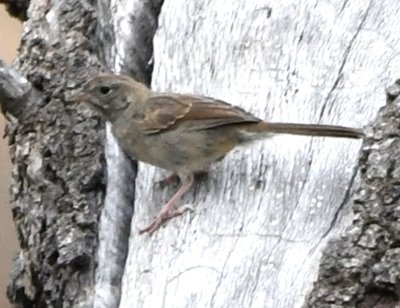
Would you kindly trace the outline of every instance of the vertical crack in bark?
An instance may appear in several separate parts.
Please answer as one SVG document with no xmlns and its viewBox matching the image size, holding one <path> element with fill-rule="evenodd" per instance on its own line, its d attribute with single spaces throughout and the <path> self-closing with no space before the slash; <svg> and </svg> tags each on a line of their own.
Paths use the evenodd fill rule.
<svg viewBox="0 0 400 308">
<path fill-rule="evenodd" d="M 107 187 L 106 196 L 100 226 L 100 241 L 98 255 L 98 269 L 96 273 L 96 290 L 95 307 L 118 307 L 121 297 L 122 278 L 129 247 L 129 240 L 135 195 L 135 180 L 137 172 L 137 164 L 125 155 L 112 134 L 110 126 L 108 124 L 106 139 Z M 106 65 L 114 72 L 129 75 L 149 85 L 151 80 L 153 49 L 153 38 L 158 26 L 158 17 L 163 1 L 142 0 L 126 1 L 103 0 L 98 3 L 99 16 L 98 14 L 99 24 L 97 35 L 101 43 L 101 55 Z"/>
<path fill-rule="evenodd" d="M 342 14 L 346 7 L 347 7 L 349 0 L 344 0 L 341 8 L 339 11 L 339 15 Z"/>
<path fill-rule="evenodd" d="M 322 118 L 324 114 L 329 100 L 339 84 L 340 81 L 342 77 L 342 73 L 353 45 L 359 34 L 368 16 L 370 9 L 372 5 L 372 0 L 371 0 L 366 10 L 358 27 L 357 28 L 355 33 L 351 39 L 344 53 L 343 58 L 341 63 L 335 80 L 325 99 L 320 112 L 319 118 L 322 119 Z"/>
<path fill-rule="evenodd" d="M 220 288 L 223 281 L 224 273 L 228 263 L 229 262 L 232 255 L 236 249 L 240 237 L 236 235 L 235 238 L 234 242 L 225 259 L 224 263 L 220 272 L 218 280 L 214 291 L 211 296 L 210 305 L 212 307 L 216 307 L 215 300 L 216 302 L 216 296 L 217 298 L 219 288 Z"/>
<path fill-rule="evenodd" d="M 318 242 L 322 242 L 324 238 L 330 234 L 332 230 L 335 226 L 340 214 L 344 207 L 350 199 L 351 197 L 351 193 L 352 189 L 358 170 L 359 169 L 355 168 L 348 184 L 342 201 L 337 208 L 334 214 L 330 224 L 328 228 L 323 235 L 320 241 Z"/>
</svg>

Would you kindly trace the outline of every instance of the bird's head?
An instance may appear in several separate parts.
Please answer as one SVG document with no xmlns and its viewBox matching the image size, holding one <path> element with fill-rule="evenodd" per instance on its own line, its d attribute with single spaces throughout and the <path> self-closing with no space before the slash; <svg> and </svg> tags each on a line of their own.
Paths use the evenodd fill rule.
<svg viewBox="0 0 400 308">
<path fill-rule="evenodd" d="M 146 96 L 149 90 L 145 85 L 127 76 L 110 74 L 101 74 L 86 82 L 83 86 L 81 92 L 77 95 L 76 100 L 87 103 L 94 109 L 100 113 L 107 120 L 113 122 L 133 103 L 136 103 Z"/>
</svg>

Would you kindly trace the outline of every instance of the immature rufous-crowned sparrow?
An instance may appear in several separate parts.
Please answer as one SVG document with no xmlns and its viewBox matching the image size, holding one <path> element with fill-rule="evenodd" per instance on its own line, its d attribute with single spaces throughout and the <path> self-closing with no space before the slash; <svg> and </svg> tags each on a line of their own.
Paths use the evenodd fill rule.
<svg viewBox="0 0 400 308">
<path fill-rule="evenodd" d="M 171 171 L 178 176 L 181 182 L 181 186 L 174 196 L 161 210 L 153 222 L 139 233 L 147 232 L 151 234 L 161 226 L 164 221 L 183 213 L 186 208 L 176 209 L 175 204 L 181 197 L 192 186 L 195 173 L 204 171 L 213 163 L 220 160 L 236 146 L 279 133 L 301 135 L 332 137 L 360 138 L 364 135 L 361 130 L 347 127 L 313 124 L 276 123 L 266 122 L 240 108 L 220 100 L 202 96 L 154 92 L 143 84 L 125 76 L 110 74 L 101 74 L 92 79 L 84 85 L 80 100 L 87 102 L 112 124 L 112 131 L 124 151 L 131 157 L 164 169 Z"/>
</svg>

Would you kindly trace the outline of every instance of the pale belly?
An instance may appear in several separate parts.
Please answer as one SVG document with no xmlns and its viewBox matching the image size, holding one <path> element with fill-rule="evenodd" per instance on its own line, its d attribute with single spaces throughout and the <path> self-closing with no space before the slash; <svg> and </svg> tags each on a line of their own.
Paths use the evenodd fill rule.
<svg viewBox="0 0 400 308">
<path fill-rule="evenodd" d="M 114 133 L 123 149 L 129 156 L 158 167 L 178 173 L 188 173 L 206 170 L 212 163 L 221 159 L 237 144 L 236 138 L 231 131 L 226 129 L 226 126 L 218 129 L 214 128 L 209 130 L 175 132 L 165 132 L 158 134 L 137 136 L 137 138 L 127 138 L 127 135 Z"/>
</svg>

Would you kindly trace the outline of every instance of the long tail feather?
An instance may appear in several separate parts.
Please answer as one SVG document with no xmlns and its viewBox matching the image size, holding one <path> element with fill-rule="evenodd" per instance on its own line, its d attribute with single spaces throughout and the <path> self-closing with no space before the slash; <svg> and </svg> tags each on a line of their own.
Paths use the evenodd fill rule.
<svg viewBox="0 0 400 308">
<path fill-rule="evenodd" d="M 315 124 L 306 124 L 284 123 L 280 123 L 260 122 L 250 128 L 249 132 L 262 132 L 274 134 L 283 134 L 306 135 L 328 137 L 357 138 L 362 138 L 364 135 L 362 130 L 358 129 L 340 126 L 327 125 Z"/>
</svg>

